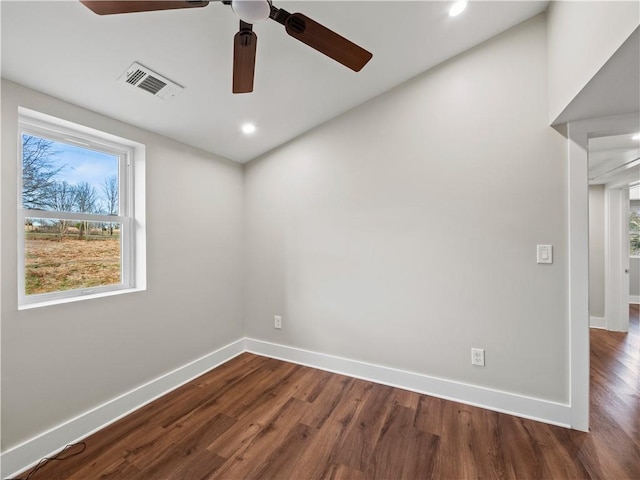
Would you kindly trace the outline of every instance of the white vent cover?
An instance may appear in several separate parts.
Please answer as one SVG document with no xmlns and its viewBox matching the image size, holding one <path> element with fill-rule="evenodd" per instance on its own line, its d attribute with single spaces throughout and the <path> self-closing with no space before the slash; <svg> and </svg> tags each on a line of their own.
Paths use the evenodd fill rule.
<svg viewBox="0 0 640 480">
<path fill-rule="evenodd" d="M 117 81 L 136 87 L 164 100 L 169 100 L 181 92 L 185 88 L 156 73 L 136 62 L 135 61 Z"/>
</svg>

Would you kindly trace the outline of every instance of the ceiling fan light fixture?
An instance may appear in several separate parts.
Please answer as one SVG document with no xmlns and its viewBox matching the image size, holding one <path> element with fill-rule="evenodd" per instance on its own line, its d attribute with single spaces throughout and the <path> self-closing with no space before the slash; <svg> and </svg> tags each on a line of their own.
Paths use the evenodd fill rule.
<svg viewBox="0 0 640 480">
<path fill-rule="evenodd" d="M 452 17 L 458 16 L 460 14 L 466 9 L 467 5 L 467 1 L 456 1 L 452 6 L 449 11 L 449 15 Z"/>
<path fill-rule="evenodd" d="M 252 24 L 264 21 L 269 18 L 271 11 L 271 4 L 266 0 L 232 0 L 231 5 L 233 10 L 244 22 Z"/>
</svg>

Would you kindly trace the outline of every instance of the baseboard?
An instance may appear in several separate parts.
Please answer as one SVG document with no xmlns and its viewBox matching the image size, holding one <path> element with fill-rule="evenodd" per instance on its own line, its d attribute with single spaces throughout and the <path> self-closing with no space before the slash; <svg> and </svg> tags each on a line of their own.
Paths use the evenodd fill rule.
<svg viewBox="0 0 640 480">
<path fill-rule="evenodd" d="M 606 319 L 602 317 L 595 317 L 591 316 L 589 322 L 590 327 L 593 328 L 603 329 L 607 329 Z"/>
<path fill-rule="evenodd" d="M 240 339 L 232 343 L 178 368 L 82 414 L 35 437 L 2 453 L 0 457 L 1 478 L 12 477 L 32 466 L 42 458 L 60 450 L 67 444 L 74 443 L 101 429 L 134 411 L 240 354 L 245 351 L 244 339 Z"/>
<path fill-rule="evenodd" d="M 640 304 L 640 296 L 636 295 L 630 295 L 629 298 L 629 303 L 632 304 Z"/>
<path fill-rule="evenodd" d="M 261 355 L 349 376 L 441 398 L 564 427 L 570 427 L 571 411 L 570 405 L 514 394 L 397 369 L 362 362 L 349 359 L 267 342 L 255 339 L 245 338 L 246 351 Z"/>
</svg>

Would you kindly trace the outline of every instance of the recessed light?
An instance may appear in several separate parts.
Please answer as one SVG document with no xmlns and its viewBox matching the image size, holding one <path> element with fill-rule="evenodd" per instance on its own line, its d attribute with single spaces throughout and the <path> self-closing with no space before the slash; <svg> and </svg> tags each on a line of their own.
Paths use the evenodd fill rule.
<svg viewBox="0 0 640 480">
<path fill-rule="evenodd" d="M 636 134 L 631 138 L 634 140 L 640 140 L 640 133 L 638 133 Z"/>
<path fill-rule="evenodd" d="M 449 11 L 449 15 L 453 17 L 457 16 L 465 10 L 467 6 L 467 1 L 458 1 L 453 4 Z"/>
<path fill-rule="evenodd" d="M 246 123 L 242 125 L 241 129 L 244 134 L 251 134 L 255 132 L 256 128 L 254 124 L 252 123 Z"/>
</svg>

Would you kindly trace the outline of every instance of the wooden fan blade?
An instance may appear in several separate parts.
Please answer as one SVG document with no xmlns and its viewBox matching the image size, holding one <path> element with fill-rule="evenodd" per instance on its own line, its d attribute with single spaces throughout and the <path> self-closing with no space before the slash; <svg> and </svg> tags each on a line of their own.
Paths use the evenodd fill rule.
<svg viewBox="0 0 640 480">
<path fill-rule="evenodd" d="M 288 34 L 351 69 L 357 72 L 361 70 L 372 57 L 371 53 L 359 46 L 313 20 L 300 13 L 296 13 L 289 15 L 285 22 L 285 28 Z"/>
<path fill-rule="evenodd" d="M 249 93 L 253 91 L 257 41 L 257 35 L 249 28 L 243 28 L 234 36 L 234 52 L 233 75 L 233 88 L 232 90 L 234 94 L 243 93 Z"/>
<path fill-rule="evenodd" d="M 176 9 L 203 7 L 208 5 L 209 0 L 197 1 L 157 0 L 136 0 L 132 1 L 122 0 L 80 0 L 80 2 L 97 14 L 104 15 L 152 11 Z"/>
</svg>

